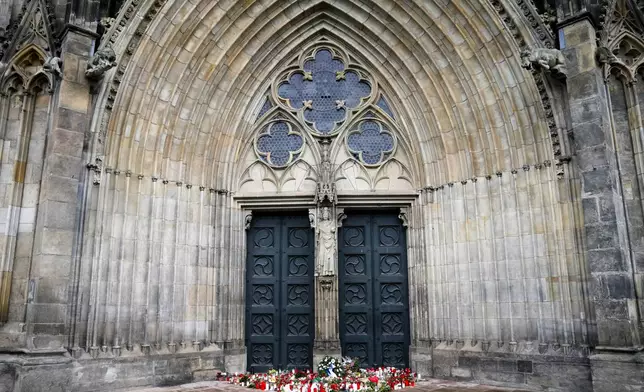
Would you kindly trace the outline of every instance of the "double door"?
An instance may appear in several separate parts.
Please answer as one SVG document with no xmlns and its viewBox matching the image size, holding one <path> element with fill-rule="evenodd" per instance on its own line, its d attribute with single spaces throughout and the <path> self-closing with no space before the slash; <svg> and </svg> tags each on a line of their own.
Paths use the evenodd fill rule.
<svg viewBox="0 0 644 392">
<path fill-rule="evenodd" d="M 306 369 L 312 367 L 312 345 L 314 337 L 314 320 L 313 316 L 314 292 L 313 282 L 314 270 L 314 237 L 307 215 L 254 215 L 247 237 L 246 307 L 247 367 L 251 372 L 265 372 L 270 369 Z"/>
<path fill-rule="evenodd" d="M 255 213 L 247 237 L 246 304 L 246 327 L 247 367 L 251 372 L 264 372 L 270 369 L 312 368 L 314 331 L 314 256 L 315 238 L 307 214 L 263 215 Z M 406 247 L 405 231 L 396 213 L 356 213 L 350 213 L 338 231 L 339 327 L 343 355 L 358 358 L 363 367 L 387 366 L 408 367 L 409 326 Z"/>
<path fill-rule="evenodd" d="M 408 367 L 409 327 L 407 274 L 406 241 L 404 228 L 396 213 L 357 213 L 348 213 L 339 232 L 339 268 L 340 336 L 343 355 L 359 359 L 362 367 L 385 366 Z"/>
</svg>

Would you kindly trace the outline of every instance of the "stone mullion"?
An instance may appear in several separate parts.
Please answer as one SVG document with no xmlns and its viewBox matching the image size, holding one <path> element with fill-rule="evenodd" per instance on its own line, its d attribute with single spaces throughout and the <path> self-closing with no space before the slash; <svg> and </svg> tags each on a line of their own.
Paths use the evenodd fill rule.
<svg viewBox="0 0 644 392">
<path fill-rule="evenodd" d="M 22 207 L 22 200 L 28 155 L 30 144 L 32 126 L 35 107 L 35 95 L 26 93 L 23 99 L 20 120 L 20 133 L 18 138 L 17 153 L 16 159 L 14 163 L 14 170 L 11 191 L 11 197 L 8 208 L 5 236 L 5 240 L 3 252 L 2 275 L 0 279 L 0 323 L 7 322 L 9 310 L 11 290 L 12 283 L 19 223 Z"/>
<path fill-rule="evenodd" d="M 559 316 L 561 312 L 562 305 L 561 292 L 558 299 L 554 289 L 555 285 L 555 278 L 561 280 L 561 264 L 560 260 L 565 257 L 559 246 L 562 242 L 559 238 L 562 230 L 554 225 L 548 225 L 545 227 L 552 227 L 551 230 L 546 230 L 546 242 L 547 246 L 546 255 L 546 274 L 548 281 L 543 283 L 553 286 L 550 300 L 551 304 L 552 320 L 554 331 L 550 344 L 559 345 L 561 339 L 564 335 L 563 332 L 565 327 Z M 546 216 L 548 222 L 559 222 L 558 213 L 559 205 L 557 198 L 556 179 L 554 169 L 550 167 L 543 171 L 546 176 L 544 180 L 544 185 L 547 189 Z"/>
<path fill-rule="evenodd" d="M 168 187 L 173 185 L 177 188 L 173 198 L 174 202 L 174 215 L 171 219 L 174 228 L 173 239 L 171 247 L 172 251 L 172 281 L 170 289 L 171 293 L 171 299 L 168 311 L 170 320 L 170 337 L 168 347 L 171 353 L 177 351 L 177 332 L 176 334 L 178 319 L 180 316 L 182 321 L 184 319 L 177 313 L 177 292 L 180 290 L 177 279 L 179 264 L 179 260 L 181 228 L 179 227 L 181 217 L 180 215 L 182 200 L 181 201 L 182 189 L 179 183 L 168 185 Z"/>
<path fill-rule="evenodd" d="M 526 195 L 528 199 L 528 210 L 530 213 L 530 233 L 532 240 L 532 258 L 529 262 L 536 266 L 540 265 L 538 261 L 540 252 L 538 238 L 539 235 L 538 224 L 545 225 L 545 222 L 539 222 L 535 220 L 543 214 L 538 213 L 543 211 L 543 202 L 541 197 L 542 185 L 539 176 L 539 170 L 531 170 L 526 172 L 527 180 L 527 191 Z M 533 293 L 534 297 L 530 302 L 538 307 L 537 334 L 538 346 L 545 344 L 544 331 L 544 323 L 543 310 L 539 298 L 539 278 L 538 274 L 529 277 L 535 283 L 533 287 L 534 291 Z"/>
<path fill-rule="evenodd" d="M 494 266 L 494 275 L 483 275 L 484 270 L 482 265 L 480 270 L 481 274 L 481 282 L 483 289 L 487 292 L 486 287 L 493 288 L 489 293 L 494 292 L 493 301 L 488 298 L 481 302 L 484 309 L 484 321 L 486 325 L 485 329 L 486 333 L 482 342 L 482 349 L 486 349 L 490 347 L 490 340 L 500 341 L 501 337 L 498 319 L 498 275 L 494 239 L 494 224 L 491 206 L 490 186 L 492 183 L 492 177 L 488 176 L 485 180 L 480 179 L 476 184 L 476 212 L 479 230 L 478 231 L 478 244 L 479 256 L 482 261 L 489 257 L 488 262 L 490 266 Z M 492 319 L 488 311 L 488 307 L 491 303 L 495 307 L 496 318 Z M 484 253 L 485 248 L 490 252 Z M 494 329 L 493 333 L 489 332 Z"/>
<path fill-rule="evenodd" d="M 473 296 L 474 290 L 474 282 L 471 276 L 470 266 L 473 258 L 470 251 L 471 235 L 471 229 L 468 223 L 468 206 L 476 203 L 467 197 L 471 194 L 468 190 L 469 181 L 462 181 L 460 188 L 463 194 L 463 218 L 462 227 L 464 231 L 463 235 L 465 251 L 465 261 L 467 262 L 466 275 L 461 277 L 459 284 L 459 287 L 463 285 L 462 281 L 466 279 L 467 289 L 469 293 L 469 299 L 470 317 L 467 319 L 469 332 L 465 334 L 464 338 L 470 340 L 470 344 L 472 340 L 476 341 L 479 335 L 476 330 L 474 308 L 474 300 Z M 478 263 L 480 259 L 473 259 Z"/>
<path fill-rule="evenodd" d="M 505 287 L 505 293 L 508 299 L 511 297 L 510 292 L 510 287 L 509 283 L 510 279 L 508 253 L 508 240 L 507 242 L 508 230 L 507 228 L 508 224 L 506 217 L 508 210 L 506 205 L 507 203 L 504 199 L 504 194 L 508 194 L 511 192 L 507 192 L 508 184 L 502 180 L 503 178 L 502 174 L 499 178 L 499 191 L 500 203 L 499 205 L 501 213 L 502 231 L 503 238 L 500 240 L 503 245 L 503 259 L 506 286 Z M 516 344 L 515 335 L 514 319 L 510 300 L 506 303 L 509 322 L 509 345 Z M 499 317 L 501 322 L 503 319 L 502 311 Z M 501 302 L 501 298 L 499 298 L 499 302 Z"/>
<path fill-rule="evenodd" d="M 162 297 L 168 289 L 165 280 L 164 268 L 166 268 L 166 256 L 163 254 L 165 250 L 164 246 L 165 240 L 165 235 L 167 231 L 166 223 L 167 221 L 166 214 L 168 210 L 167 206 L 168 190 L 167 181 L 162 181 L 159 191 L 160 193 L 160 207 L 159 220 L 160 234 L 156 246 L 158 250 L 155 254 L 159 254 L 158 261 L 157 289 L 156 302 L 155 345 L 158 351 L 164 341 L 164 332 L 161 325 L 167 320 L 163 320 L 162 308 L 168 305 L 162 302 L 165 298 Z"/>
<path fill-rule="evenodd" d="M 443 237 L 441 243 L 441 258 L 439 278 L 441 282 L 440 287 L 440 300 L 442 312 L 443 326 L 443 336 L 440 337 L 450 342 L 453 338 L 451 328 L 450 315 L 449 306 L 450 308 L 447 275 L 447 249 L 448 243 L 446 234 L 450 228 L 450 222 L 447 222 L 445 213 L 447 206 L 446 190 L 443 187 L 437 194 L 437 204 L 441 212 L 440 219 L 441 224 L 437 227 L 443 227 Z"/>
<path fill-rule="evenodd" d="M 216 308 L 216 312 L 213 323 L 213 331 L 214 341 L 223 349 L 223 319 L 224 315 L 223 311 L 223 291 L 222 287 L 223 281 L 223 221 L 224 223 L 223 214 L 224 214 L 222 194 L 215 191 L 215 198 L 216 200 L 215 207 L 215 282 L 213 304 Z"/>
<path fill-rule="evenodd" d="M 223 317 L 224 325 L 223 327 L 224 331 L 223 339 L 225 347 L 230 344 L 233 333 L 233 327 L 231 323 L 232 311 L 232 296 L 233 292 L 232 281 L 232 273 L 231 264 L 233 260 L 231 253 L 232 249 L 231 243 L 232 235 L 232 216 L 231 199 L 228 194 L 222 191 L 224 200 L 224 208 L 225 208 L 223 229 L 224 229 L 224 257 L 225 278 L 223 286 L 224 288 L 224 293 L 223 297 L 224 301 L 224 319 Z"/>
<path fill-rule="evenodd" d="M 437 320 L 437 302 L 436 297 L 437 283 L 435 273 L 435 261 L 439 254 L 439 250 L 436 246 L 436 240 L 437 232 L 434 228 L 434 218 L 432 211 L 433 194 L 434 190 L 429 188 L 425 190 L 421 201 L 424 219 L 423 232 L 425 239 L 425 280 L 427 287 L 428 319 L 428 342 L 439 336 Z"/>
<path fill-rule="evenodd" d="M 209 344 L 215 341 L 214 332 L 214 325 L 217 314 L 216 309 L 216 296 L 217 270 L 216 266 L 217 260 L 217 251 L 216 228 L 217 224 L 216 219 L 216 194 L 210 190 L 208 192 L 208 213 L 207 238 L 208 266 L 209 270 L 208 277 L 208 286 L 206 306 L 207 306 L 207 342 Z"/>
<path fill-rule="evenodd" d="M 243 231 L 241 225 L 243 221 L 243 217 L 238 207 L 232 198 L 232 194 L 228 193 L 228 198 L 230 202 L 231 220 L 230 261 L 229 265 L 230 271 L 231 281 L 230 322 L 230 341 L 232 344 L 231 348 L 235 350 L 239 349 L 243 344 L 243 332 L 244 328 L 242 312 L 243 294 L 243 285 L 239 278 L 243 275 L 245 260 L 240 254 L 240 235 Z"/>
<path fill-rule="evenodd" d="M 95 267 L 95 257 L 94 252 L 96 245 L 96 233 L 99 229 L 98 222 L 98 200 L 102 190 L 92 183 L 91 178 L 92 174 L 88 168 L 84 179 L 83 202 L 80 208 L 84 211 L 83 219 L 81 228 L 77 234 L 78 243 L 82 243 L 82 249 L 77 252 L 77 258 L 74 262 L 78 271 L 75 284 L 78 288 L 76 292 L 76 312 L 71 320 L 73 334 L 71 334 L 73 340 L 70 345 L 77 355 L 82 354 L 81 347 L 88 351 L 91 345 L 90 326 L 91 308 L 93 304 L 90 299 L 94 285 L 93 274 Z M 89 262 L 83 263 L 83 259 Z"/>
<path fill-rule="evenodd" d="M 200 331 L 203 330 L 203 325 L 205 321 L 205 313 L 203 310 L 204 305 L 201 300 L 202 296 L 202 291 L 205 288 L 204 279 L 208 277 L 207 268 L 204 268 L 203 263 L 207 256 L 207 249 L 204 254 L 204 246 L 202 242 L 204 214 L 205 207 L 204 192 L 204 188 L 200 187 L 196 203 L 198 214 L 194 223 L 196 231 L 196 266 L 194 270 L 196 277 L 196 283 L 194 323 L 194 334 L 192 343 L 194 347 L 201 349 L 201 341 L 205 341 L 205 335 L 202 339 Z"/>
<path fill-rule="evenodd" d="M 414 227 L 413 211 L 414 207 L 412 207 L 407 209 L 407 220 L 408 224 L 406 228 L 406 235 L 408 287 L 408 313 L 411 320 L 416 320 L 416 322 L 410 324 L 409 338 L 413 341 L 417 341 L 418 337 L 418 329 L 415 324 L 423 323 L 419 312 L 421 305 L 418 301 L 418 296 L 416 282 L 414 275 L 417 271 L 416 245 L 416 235 Z"/>
<path fill-rule="evenodd" d="M 473 222 L 475 226 L 476 240 L 476 254 L 473 260 L 479 264 L 479 275 L 478 277 L 479 291 L 476 295 L 478 296 L 478 301 L 481 307 L 481 315 L 482 319 L 479 321 L 481 324 L 482 333 L 480 337 L 480 343 L 487 342 L 488 338 L 487 327 L 487 316 L 486 303 L 483 301 L 484 297 L 483 293 L 485 281 L 483 271 L 483 267 L 482 263 L 484 260 L 481 253 L 481 233 L 479 221 L 480 217 L 479 210 L 479 195 L 481 186 L 476 178 L 473 178 L 472 183 L 473 192 L 471 192 L 472 196 L 473 213 L 476 218 Z M 476 294 L 472 287 L 472 294 Z M 476 307 L 473 300 L 473 307 Z"/>
<path fill-rule="evenodd" d="M 116 282 L 117 288 L 116 309 L 115 326 L 113 346 L 112 348 L 114 353 L 119 353 L 121 349 L 122 340 L 121 333 L 121 310 L 124 305 L 122 300 L 124 279 L 127 279 L 123 276 L 125 248 L 124 250 L 127 219 L 127 209 L 130 192 L 130 184 L 131 174 L 127 172 L 124 180 L 125 184 L 124 184 L 122 205 L 123 211 L 120 232 L 120 238 L 118 238 L 117 257 L 117 265 Z"/>
<path fill-rule="evenodd" d="M 113 305 L 112 300 L 113 292 L 111 289 L 111 283 L 114 267 L 118 260 L 115 260 L 115 251 L 117 239 L 115 237 L 115 225 L 120 192 L 119 191 L 119 171 L 113 171 L 109 176 L 113 177 L 113 189 L 110 189 L 112 198 L 110 199 L 111 209 L 107 221 L 108 228 L 106 241 L 105 263 L 106 264 L 105 273 L 104 289 L 103 326 L 102 347 L 105 352 L 112 341 L 111 337 L 114 333 L 114 327 L 111 312 Z"/>
<path fill-rule="evenodd" d="M 144 311 L 144 330 L 143 335 L 142 350 L 146 351 L 149 350 L 151 341 L 150 335 L 157 332 L 156 330 L 150 331 L 151 329 L 150 315 L 152 282 L 153 276 L 152 278 L 153 263 L 158 262 L 158 260 L 154 260 L 154 254 L 155 240 L 154 236 L 155 230 L 155 214 L 157 207 L 158 180 L 155 178 L 151 178 L 151 184 L 149 188 L 150 207 L 148 214 L 147 246 L 146 259 L 147 268 L 146 275 L 145 310 Z M 159 282 L 157 278 L 156 283 L 157 289 Z"/>
<path fill-rule="evenodd" d="M 147 282 L 137 282 L 136 279 L 139 275 L 137 273 L 137 268 L 147 268 L 146 264 L 139 261 L 140 256 L 139 249 L 139 243 L 145 243 L 148 239 L 140 235 L 141 217 L 141 210 L 142 188 L 143 176 L 137 176 L 137 180 L 134 193 L 136 204 L 134 219 L 133 237 L 130 246 L 133 246 L 133 254 L 131 274 L 130 281 L 129 316 L 128 324 L 127 349 L 131 351 L 135 343 L 142 343 L 133 335 L 142 336 L 134 328 L 135 319 L 138 315 L 138 310 L 140 307 L 140 298 L 135 296 L 137 283 L 140 285 L 145 285 L 147 290 Z M 128 217 L 128 205 L 126 202 L 125 209 L 125 216 Z M 143 328 L 147 327 L 144 323 Z"/>
<path fill-rule="evenodd" d="M 97 353 L 98 347 L 98 329 L 100 290 L 101 282 L 100 278 L 102 269 L 102 264 L 103 233 L 105 229 L 106 203 L 109 184 L 111 177 L 107 171 L 103 177 L 104 183 L 98 189 L 96 200 L 96 209 L 95 230 L 93 236 L 91 257 L 92 261 L 90 276 L 90 294 L 87 336 L 87 349 L 92 350 L 92 354 Z"/>
<path fill-rule="evenodd" d="M 422 326 L 422 332 L 417 339 L 429 342 L 430 332 L 430 321 L 429 317 L 430 305 L 428 293 L 429 289 L 429 283 L 427 277 L 427 261 L 429 253 L 427 251 L 427 245 L 426 227 L 428 226 L 426 219 L 425 208 L 423 198 L 422 191 L 414 202 L 413 206 L 416 234 L 418 240 L 417 255 L 418 256 L 416 276 L 418 286 L 417 291 L 418 299 L 421 304 L 420 309 L 423 318 L 419 321 L 418 325 Z"/>
<path fill-rule="evenodd" d="M 486 183 L 490 225 L 490 245 L 492 248 L 492 256 L 495 273 L 494 280 L 495 291 L 494 302 L 496 310 L 496 317 L 494 321 L 497 331 L 496 335 L 497 345 L 501 343 L 504 339 L 501 321 L 501 304 L 500 289 L 501 275 L 499 257 L 501 252 L 497 243 L 497 226 L 503 227 L 498 224 L 498 220 L 503 218 L 502 212 L 503 212 L 500 195 L 501 192 L 500 179 L 499 175 L 491 177 Z M 493 213 L 494 209 L 502 214 L 499 216 Z"/>
<path fill-rule="evenodd" d="M 529 330 L 531 326 L 528 319 L 528 304 L 527 283 L 525 279 L 526 275 L 526 257 L 524 243 L 524 228 L 529 226 L 526 221 L 525 214 L 521 214 L 520 211 L 526 211 L 525 201 L 519 198 L 519 194 L 526 194 L 527 190 L 526 183 L 526 177 L 521 174 L 516 170 L 512 170 L 512 195 L 514 208 L 513 209 L 517 230 L 516 234 L 519 253 L 518 267 L 520 270 L 520 279 L 514 279 L 520 283 L 522 288 L 523 300 L 523 316 L 520 320 L 522 331 L 520 331 L 519 338 L 514 341 L 530 340 L 530 335 Z M 530 214 L 529 208 L 527 211 Z M 517 263 L 517 260 L 512 261 Z"/>
<path fill-rule="evenodd" d="M 457 282 L 459 278 L 457 275 L 457 264 L 458 246 L 456 228 L 457 225 L 455 221 L 456 212 L 454 206 L 455 202 L 454 187 L 454 183 L 449 183 L 447 189 L 449 204 L 449 216 L 448 229 L 450 234 L 449 243 L 452 248 L 452 256 L 451 260 L 447 260 L 453 271 L 453 275 L 448 275 L 449 267 L 447 263 L 445 266 L 446 270 L 447 296 L 450 306 L 455 303 L 455 309 L 456 331 L 451 331 L 452 318 L 450 317 L 449 322 L 451 334 L 450 344 L 453 338 L 458 341 L 462 338 L 461 331 L 461 303 L 460 288 L 457 287 Z M 456 287 L 456 298 L 452 298 L 449 294 L 449 287 Z"/>
</svg>

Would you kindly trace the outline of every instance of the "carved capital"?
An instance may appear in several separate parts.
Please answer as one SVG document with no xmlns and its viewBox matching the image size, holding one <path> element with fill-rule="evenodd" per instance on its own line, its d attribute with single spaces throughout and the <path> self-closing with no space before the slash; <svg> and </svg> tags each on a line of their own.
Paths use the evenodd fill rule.
<svg viewBox="0 0 644 392">
<path fill-rule="evenodd" d="M 326 291 L 330 291 L 332 289 L 333 285 L 333 278 L 327 277 L 322 277 L 319 282 L 322 289 Z"/>
<path fill-rule="evenodd" d="M 317 224 L 317 208 L 312 208 L 308 210 L 309 214 L 309 219 L 310 227 L 314 229 L 316 228 Z"/>
<path fill-rule="evenodd" d="M 338 227 L 342 227 L 343 222 L 347 217 L 347 216 L 344 212 L 344 208 L 336 208 L 337 225 Z"/>
<path fill-rule="evenodd" d="M 402 225 L 405 227 L 409 227 L 409 220 L 408 216 L 409 212 L 409 208 L 407 207 L 401 207 L 400 210 L 398 217 L 402 222 Z"/>
<path fill-rule="evenodd" d="M 244 212 L 244 220 L 245 230 L 249 230 L 252 222 L 252 210 L 247 210 L 245 211 Z"/>
</svg>

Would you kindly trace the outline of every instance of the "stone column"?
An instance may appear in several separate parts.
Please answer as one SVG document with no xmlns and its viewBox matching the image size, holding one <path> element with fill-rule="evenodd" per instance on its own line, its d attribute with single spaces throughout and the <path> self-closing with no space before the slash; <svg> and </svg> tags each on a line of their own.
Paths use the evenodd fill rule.
<svg viewBox="0 0 644 392">
<path fill-rule="evenodd" d="M 618 160 L 611 121 L 610 101 L 601 71 L 596 61 L 596 31 L 590 20 L 583 18 L 563 26 L 560 33 L 562 50 L 568 62 L 568 76 L 567 85 L 575 156 L 573 160 L 579 177 L 583 215 L 584 251 L 590 276 L 590 298 L 594 306 L 596 325 L 596 336 L 594 340 L 597 355 L 591 357 L 595 391 L 614 390 L 615 376 L 623 380 L 625 384 L 638 385 L 631 376 L 639 373 L 640 382 L 644 383 L 642 364 L 635 364 L 637 358 L 633 355 L 641 344 L 638 328 L 637 296 L 635 290 L 631 245 L 628 235 L 628 222 L 620 176 Z"/>
<path fill-rule="evenodd" d="M 85 68 L 93 43 L 93 37 L 76 30 L 67 30 L 62 45 L 64 70 L 58 93 L 57 101 L 52 105 L 52 119 L 46 147 L 33 252 L 33 261 L 30 273 L 30 285 L 34 286 L 35 295 L 31 296 L 27 305 L 27 332 L 32 338 L 28 340 L 29 350 L 60 350 L 65 344 L 66 317 L 70 300 L 68 296 L 72 270 L 72 253 L 75 246 L 74 240 L 77 223 L 79 199 L 78 195 L 81 172 L 85 169 L 82 160 L 85 133 L 90 123 L 90 99 L 88 83 L 84 76 Z"/>
<path fill-rule="evenodd" d="M 313 365 L 316 370 L 320 361 L 326 356 L 341 357 L 341 350 L 339 336 L 338 269 L 337 258 L 338 242 L 338 230 L 344 217 L 343 210 L 332 205 L 325 205 L 309 210 L 309 215 L 312 226 L 315 230 L 316 246 L 315 275 L 315 334 L 313 354 Z"/>
</svg>

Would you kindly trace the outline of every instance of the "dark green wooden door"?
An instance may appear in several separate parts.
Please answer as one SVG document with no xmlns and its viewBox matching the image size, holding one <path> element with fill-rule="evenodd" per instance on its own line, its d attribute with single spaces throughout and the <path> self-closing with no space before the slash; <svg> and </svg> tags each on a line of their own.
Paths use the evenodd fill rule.
<svg viewBox="0 0 644 392">
<path fill-rule="evenodd" d="M 247 364 L 248 370 L 254 372 L 264 372 L 272 368 L 279 369 L 306 369 L 312 367 L 312 346 L 314 335 L 313 297 L 314 247 L 314 237 L 307 215 L 264 215 L 254 214 L 247 238 L 246 310 Z"/>
<path fill-rule="evenodd" d="M 343 355 L 359 358 L 362 366 L 389 366 L 408 367 L 409 325 L 406 246 L 406 238 L 404 228 L 395 212 L 374 214 L 356 212 L 348 214 L 339 232 L 339 274 L 340 332 Z"/>
</svg>

